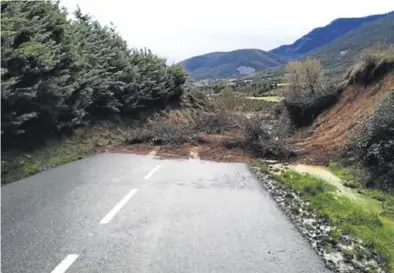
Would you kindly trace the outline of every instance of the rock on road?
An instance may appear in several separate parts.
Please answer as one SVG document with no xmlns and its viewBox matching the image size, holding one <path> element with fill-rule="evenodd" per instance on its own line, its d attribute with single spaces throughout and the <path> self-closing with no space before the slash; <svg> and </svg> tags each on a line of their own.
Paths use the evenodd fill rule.
<svg viewBox="0 0 394 273">
<path fill-rule="evenodd" d="M 307 242 L 296 230 L 249 171 L 247 165 L 238 163 L 218 163 L 193 159 L 189 160 L 157 159 L 151 156 L 106 153 L 100 154 L 55 168 L 2 187 L 1 259 L 2 273 L 32 272 L 36 273 L 87 272 L 146 272 L 213 272 L 217 273 L 248 272 L 290 273 L 327 273 L 323 263 Z"/>
</svg>

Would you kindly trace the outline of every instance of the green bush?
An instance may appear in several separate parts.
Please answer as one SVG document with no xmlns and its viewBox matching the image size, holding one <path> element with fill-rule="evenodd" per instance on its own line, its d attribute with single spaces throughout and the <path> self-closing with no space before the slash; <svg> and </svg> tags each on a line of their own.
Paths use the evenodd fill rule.
<svg viewBox="0 0 394 273">
<path fill-rule="evenodd" d="M 394 107 L 394 89 L 387 96 L 376 110 L 373 116 L 365 123 L 361 132 L 355 140 L 356 153 L 362 164 L 366 168 L 370 175 L 367 185 L 385 188 L 394 188 Z"/>
<path fill-rule="evenodd" d="M 302 96 L 293 96 L 286 98 L 283 102 L 286 110 L 283 114 L 287 115 L 290 119 L 293 126 L 298 127 L 307 126 L 311 125 L 318 115 L 335 104 L 338 100 L 338 94 L 334 87 L 327 88 L 327 90 L 313 94 Z"/>
<path fill-rule="evenodd" d="M 236 108 L 238 104 L 236 95 L 232 88 L 230 86 L 226 86 L 218 95 L 216 102 L 217 106 L 223 110 L 226 111 L 234 111 Z"/>
<path fill-rule="evenodd" d="M 291 62 L 286 65 L 288 87 L 288 94 L 284 101 L 285 110 L 284 115 L 290 118 L 292 126 L 297 127 L 310 126 L 319 114 L 336 103 L 338 99 L 338 95 L 337 88 L 331 83 L 327 81 L 319 61 L 312 58 L 306 58 L 306 60 Z"/>
<path fill-rule="evenodd" d="M 179 100 L 187 74 L 178 66 L 167 66 L 165 60 L 153 54 L 148 50 L 131 50 L 112 26 L 102 26 L 78 9 L 75 13 L 73 21 L 68 19 L 66 11 L 61 9 L 58 2 L 50 1 L 2 1 L 1 6 L 1 59 L 2 133 L 3 143 L 8 143 L 17 136 L 21 139 L 42 138 L 50 132 L 62 132 L 87 123 L 92 120 L 106 118 L 110 115 L 135 116 L 142 111 L 163 106 L 172 101 Z"/>
</svg>

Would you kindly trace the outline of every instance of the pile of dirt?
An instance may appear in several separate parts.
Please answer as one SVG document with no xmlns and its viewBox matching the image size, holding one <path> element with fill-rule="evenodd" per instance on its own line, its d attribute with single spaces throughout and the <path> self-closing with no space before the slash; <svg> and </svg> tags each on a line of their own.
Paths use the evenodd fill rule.
<svg viewBox="0 0 394 273">
<path fill-rule="evenodd" d="M 302 131 L 290 140 L 290 145 L 300 150 L 306 151 L 300 158 L 301 162 L 326 164 L 329 159 L 339 154 L 349 141 L 353 135 L 360 130 L 362 125 L 367 119 L 371 117 L 375 109 L 386 95 L 394 86 L 394 73 L 390 73 L 380 81 L 373 85 L 365 87 L 353 84 L 346 87 L 339 96 L 338 103 L 317 118 L 312 127 Z"/>
<path fill-rule="evenodd" d="M 254 162 L 254 158 L 248 153 L 239 147 L 227 148 L 226 143 L 241 141 L 244 137 L 236 132 L 227 132 L 220 134 L 202 134 L 201 137 L 205 143 L 195 144 L 186 143 L 179 146 L 173 147 L 162 145 L 153 145 L 146 143 L 131 145 L 126 145 L 107 148 L 103 151 L 107 152 L 126 153 L 134 153 L 144 155 L 148 155 L 166 158 L 181 158 L 198 159 L 222 162 L 245 162 L 250 163 Z"/>
</svg>

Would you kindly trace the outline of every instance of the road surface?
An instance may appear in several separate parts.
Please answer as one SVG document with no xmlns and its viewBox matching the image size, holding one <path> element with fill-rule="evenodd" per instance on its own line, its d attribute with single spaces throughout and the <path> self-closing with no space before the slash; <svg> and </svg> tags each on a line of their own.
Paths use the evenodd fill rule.
<svg viewBox="0 0 394 273">
<path fill-rule="evenodd" d="M 149 156 L 107 153 L 100 154 L 55 168 L 2 187 L 1 259 L 2 273 L 32 272 L 36 273 L 133 272 L 141 273 L 176 272 L 230 273 L 234 272 L 305 273 L 328 272 L 321 261 L 306 241 L 279 210 L 266 192 L 262 189 L 245 164 L 233 163 L 218 163 L 192 159 L 177 160 L 159 159 Z"/>
</svg>

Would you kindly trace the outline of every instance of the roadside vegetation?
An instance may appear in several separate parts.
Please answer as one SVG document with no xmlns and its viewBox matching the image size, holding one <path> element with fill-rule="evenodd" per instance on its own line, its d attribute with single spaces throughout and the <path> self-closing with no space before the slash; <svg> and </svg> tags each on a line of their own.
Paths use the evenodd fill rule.
<svg viewBox="0 0 394 273">
<path fill-rule="evenodd" d="M 2 184 L 9 183 L 49 168 L 82 158 L 88 155 L 121 147 L 137 147 L 143 149 L 158 147 L 173 148 L 208 147 L 213 155 L 219 151 L 230 154 L 243 153 L 253 158 L 273 159 L 288 163 L 294 160 L 303 160 L 313 155 L 296 141 L 324 127 L 324 120 L 318 120 L 341 100 L 351 103 L 372 85 L 379 87 L 383 78 L 394 73 L 394 46 L 381 44 L 363 52 L 356 64 L 341 78 L 331 78 L 318 59 L 310 58 L 288 63 L 285 67 L 269 70 L 252 78 L 200 86 L 188 85 L 186 72 L 178 66 L 168 66 L 165 60 L 147 50 L 130 49 L 112 25 L 102 26 L 77 8 L 72 19 L 67 19 L 67 13 L 54 1 L 7 1 L 1 3 L 1 19 L 2 135 Z M 394 87 L 389 80 L 390 89 L 383 100 L 376 102 L 371 118 L 356 121 L 361 124 L 359 129 L 348 128 L 353 135 L 341 150 L 329 151 L 337 157 L 324 159 L 330 171 L 341 179 L 342 184 L 336 185 L 315 176 L 286 171 L 279 175 L 273 174 L 265 164 L 260 169 L 296 192 L 323 218 L 339 229 L 333 238 L 339 237 L 338 232 L 360 238 L 369 249 L 384 257 L 383 263 L 394 273 Z M 331 137 L 325 130 L 321 146 Z M 350 96 L 342 96 L 350 86 L 354 89 Z M 358 250 L 353 250 L 352 255 L 359 255 Z M 341 125 L 339 120 L 333 127 Z"/>
<path fill-rule="evenodd" d="M 289 90 L 288 94 L 283 102 L 285 114 L 289 117 L 293 127 L 297 128 L 311 125 L 318 115 L 337 102 L 337 91 L 334 84 L 328 80 L 326 75 L 325 75 L 320 63 L 317 59 L 307 58 L 305 60 L 288 63 L 286 66 L 286 82 L 289 84 L 285 87 Z"/>
<path fill-rule="evenodd" d="M 328 220 L 331 225 L 337 228 L 336 233 L 343 235 L 348 234 L 353 236 L 362 240 L 364 245 L 368 246 L 370 251 L 376 251 L 384 257 L 384 263 L 391 271 L 389 272 L 394 272 L 394 248 L 392 247 L 394 243 L 394 217 L 388 213 L 393 209 L 394 200 L 393 196 L 386 195 L 383 205 L 379 205 L 379 202 L 373 202 L 367 197 L 363 200 L 354 199 L 338 194 L 336 187 L 328 182 L 309 174 L 305 175 L 294 172 L 286 172 L 274 178 L 295 190 L 302 198 L 310 203 L 313 209 L 317 212 L 318 216 Z M 358 255 L 357 249 L 352 249 L 354 255 Z"/>
<path fill-rule="evenodd" d="M 383 259 L 377 261 L 385 266 L 390 272 L 394 272 L 394 172 L 393 158 L 394 130 L 394 86 L 383 87 L 392 89 L 376 104 L 372 116 L 364 120 L 358 120 L 363 123 L 358 130 L 348 131 L 349 135 L 353 133 L 344 149 L 335 151 L 336 158 L 326 158 L 328 169 L 340 179 L 340 185 L 311 174 L 303 174 L 293 171 L 268 168 L 267 163 L 260 166 L 261 171 L 298 193 L 302 199 L 310 204 L 310 209 L 314 210 L 320 218 L 327 220 L 337 230 L 331 235 L 338 245 L 342 236 L 347 234 L 355 238 L 361 239 L 363 244 L 369 253 L 378 253 Z M 323 114 L 341 100 L 352 103 L 357 99 L 357 92 L 368 92 L 370 86 L 375 86 L 374 92 L 379 92 L 382 79 L 394 71 L 393 60 L 393 46 L 380 44 L 364 52 L 356 64 L 349 69 L 341 82 L 336 79 L 331 82 L 327 80 L 326 76 L 318 60 L 308 58 L 302 61 L 290 63 L 286 66 L 286 79 L 288 91 L 278 110 L 282 122 L 278 124 L 279 129 L 288 126 L 286 131 L 290 139 L 299 132 L 314 131 L 314 124 L 319 116 Z M 353 256 L 361 255 L 360 249 L 343 250 L 344 255 Z M 354 89 L 350 95 L 341 96 L 350 87 Z M 366 272 L 375 272 L 373 268 L 365 267 Z M 325 121 L 319 118 L 319 126 Z M 308 157 L 307 152 L 303 158 Z M 327 140 L 331 135 L 326 135 Z"/>
<path fill-rule="evenodd" d="M 360 131 L 353 136 L 351 143 L 349 143 L 349 153 L 355 156 L 360 166 L 365 172 L 364 182 L 369 187 L 385 189 L 394 189 L 394 160 L 393 156 L 394 152 L 394 86 L 389 86 L 390 90 L 379 105 L 377 105 L 373 114 L 363 125 Z M 361 85 L 364 86 L 376 83 L 389 73 L 394 70 L 394 46 L 379 44 L 365 51 L 361 59 L 346 75 L 347 84 Z"/>
<path fill-rule="evenodd" d="M 354 141 L 355 150 L 355 154 L 363 167 L 365 168 L 367 172 L 366 185 L 368 186 L 386 189 L 394 189 L 394 107 L 394 88 L 386 97 L 379 107 L 376 110 L 373 116 L 367 121 L 359 134 Z"/>
<path fill-rule="evenodd" d="M 6 177 L 19 155 L 30 154 L 52 142 L 71 135 L 75 129 L 85 126 L 94 126 L 97 122 L 114 119 L 142 119 L 158 110 L 178 103 L 184 91 L 183 86 L 187 75 L 179 66 L 167 66 L 165 59 L 159 57 L 148 50 L 130 49 L 126 42 L 121 38 L 112 25 L 103 26 L 79 9 L 76 10 L 72 19 L 68 19 L 66 11 L 56 1 L 2 1 L 1 6 L 1 60 L 2 154 L 2 181 L 11 181 Z M 35 173 L 39 168 L 35 165 L 27 166 L 20 164 L 23 171 L 16 178 Z M 65 156 L 57 163 L 64 163 L 78 156 Z M 85 154 L 81 148 L 80 155 Z"/>
</svg>

